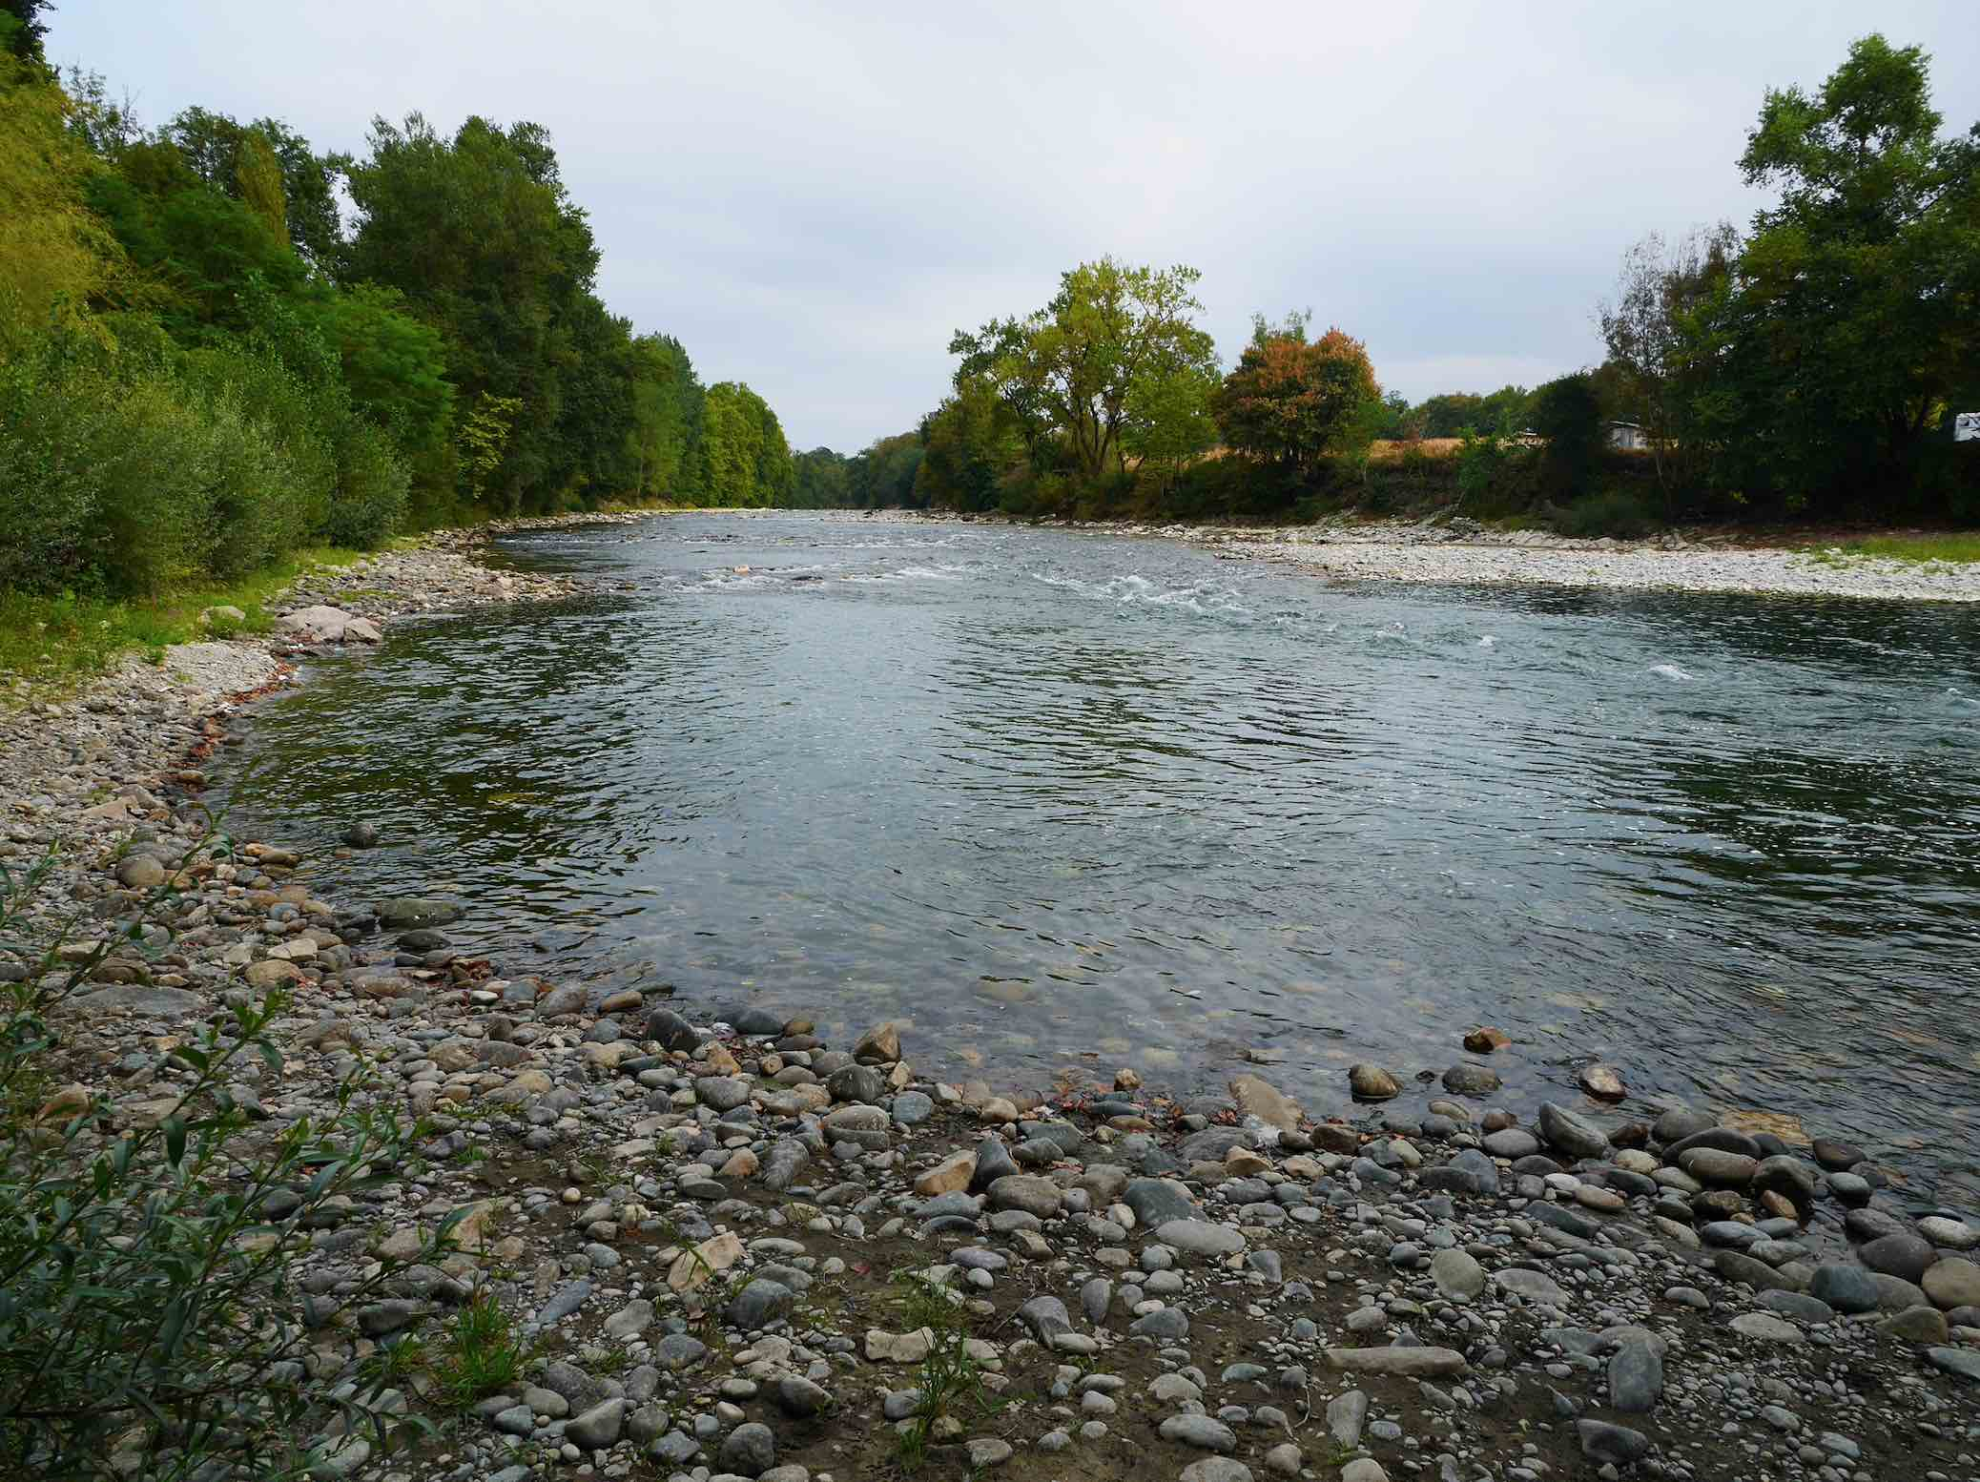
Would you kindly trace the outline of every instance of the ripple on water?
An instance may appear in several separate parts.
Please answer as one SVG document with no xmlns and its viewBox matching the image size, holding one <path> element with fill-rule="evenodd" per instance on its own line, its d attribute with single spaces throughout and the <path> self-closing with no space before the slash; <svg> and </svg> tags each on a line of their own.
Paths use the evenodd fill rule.
<svg viewBox="0 0 1980 1482">
<path fill-rule="evenodd" d="M 1319 1112 L 1339 1107 L 1347 1059 L 1382 1058 L 1403 1074 L 1452 1062 L 1465 1024 L 1498 1023 L 1521 1043 L 1506 1071 L 1518 1097 L 1571 1086 L 1569 1066 L 1593 1054 L 1622 1065 L 1636 1093 L 1797 1119 L 1809 1129 L 1900 1147 L 1924 1182 L 1975 1183 L 1967 1088 L 1980 1055 L 1969 964 L 1980 935 L 1980 611 L 1592 592 L 1391 588 L 1323 581 L 1178 545 L 1029 530 L 776 515 L 675 518 L 510 542 L 511 561 L 605 577 L 613 596 L 394 629 L 384 651 L 263 708 L 232 794 L 238 822 L 327 850 L 355 816 L 378 821 L 389 844 L 332 867 L 327 887 L 356 893 L 421 888 L 448 877 L 474 905 L 464 940 L 580 973 L 669 981 L 692 1009 L 752 997 L 852 1033 L 879 1016 L 912 1019 L 917 1059 L 973 1074 L 969 1056 L 1018 1076 L 1123 1062 L 1190 1084 L 1216 1085 L 1266 1042 L 1285 1057 L 1267 1073 Z"/>
</svg>

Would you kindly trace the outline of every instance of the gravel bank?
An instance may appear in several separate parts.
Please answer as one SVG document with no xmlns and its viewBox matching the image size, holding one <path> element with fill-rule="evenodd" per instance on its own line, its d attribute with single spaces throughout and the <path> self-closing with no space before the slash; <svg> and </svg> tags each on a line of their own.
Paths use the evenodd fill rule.
<svg viewBox="0 0 1980 1482">
<path fill-rule="evenodd" d="M 1346 580 L 1403 581 L 1449 585 L 1516 585 L 1781 595 L 1911 601 L 1980 602 L 1980 563 L 1921 562 L 1738 546 L 1722 536 L 1695 542 L 1673 532 L 1643 542 L 1571 539 L 1542 532 L 1498 533 L 1468 519 L 1363 522 L 1334 517 L 1306 526 L 1157 525 L 1125 521 L 1059 522 L 1059 527 L 1119 535 L 1178 539 L 1244 558 L 1273 560 Z M 953 522 L 960 516 L 920 514 L 908 518 Z M 979 522 L 997 522 L 995 516 L 975 516 Z"/>
<path fill-rule="evenodd" d="M 1428 543 L 1365 538 L 1302 538 L 1290 533 L 1284 538 L 1240 543 L 1265 558 L 1291 563 L 1324 575 L 1355 580 L 1389 580 L 1457 585 L 1533 585 L 1915 601 L 1980 602 L 1980 565 L 1837 556 L 1818 558 L 1802 552 L 1692 546 L 1674 549 L 1645 546 L 1602 547 L 1584 543 L 1540 546 L 1467 541 Z"/>
</svg>

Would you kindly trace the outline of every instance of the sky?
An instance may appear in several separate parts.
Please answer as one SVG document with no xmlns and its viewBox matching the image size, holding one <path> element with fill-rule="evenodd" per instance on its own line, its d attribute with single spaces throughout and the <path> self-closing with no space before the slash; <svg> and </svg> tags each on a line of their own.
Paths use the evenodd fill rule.
<svg viewBox="0 0 1980 1482">
<path fill-rule="evenodd" d="M 1799 0 L 1653 6 L 1392 1 L 1380 7 L 1193 3 L 671 4 L 658 0 L 57 0 L 46 48 L 52 61 L 100 72 L 153 125 L 194 103 L 242 118 L 278 116 L 322 148 L 361 151 L 371 118 L 419 111 L 447 131 L 471 114 L 548 127 L 571 195 L 588 211 L 603 255 L 597 289 L 613 311 L 684 341 L 704 381 L 746 380 L 776 408 L 793 447 L 850 450 L 912 426 L 949 389 L 951 332 L 1045 304 L 1063 270 L 1100 256 L 1200 268 L 1204 318 L 1227 365 L 1244 345 L 1252 315 L 1301 309 L 1366 341 L 1381 384 L 1410 397 L 1538 382 L 1601 361 L 1595 310 L 1631 241 L 1727 218 L 1744 224 L 1763 198 L 1742 184 L 1736 162 L 1767 87 L 1817 87 L 1867 28 L 1933 55 L 1936 106 L 1961 133 L 1980 118 L 1980 61 L 1969 0 L 1881 0 L 1875 7 Z"/>
</svg>

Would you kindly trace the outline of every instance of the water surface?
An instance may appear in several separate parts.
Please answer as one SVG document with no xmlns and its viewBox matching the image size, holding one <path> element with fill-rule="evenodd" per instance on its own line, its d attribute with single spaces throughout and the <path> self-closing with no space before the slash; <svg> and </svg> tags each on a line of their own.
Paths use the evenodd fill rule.
<svg viewBox="0 0 1980 1482">
<path fill-rule="evenodd" d="M 1950 606 L 1340 584 L 1171 542 L 858 516 L 676 516 L 507 542 L 516 564 L 604 578 L 609 591 L 570 603 L 395 625 L 377 658 L 334 664 L 296 695 L 260 708 L 233 801 L 236 822 L 326 851 L 355 818 L 378 822 L 390 846 L 326 867 L 326 887 L 350 896 L 445 889 L 471 903 L 459 940 L 501 952 L 512 972 L 669 982 L 693 1010 L 747 1002 L 814 1017 L 834 1040 L 885 1017 L 903 1021 L 916 1064 L 1014 1085 L 1129 1066 L 1178 1091 L 1218 1086 L 1253 1054 L 1316 1115 L 1345 1105 L 1345 1065 L 1373 1057 L 1406 1076 L 1455 1062 L 1464 1029 L 1492 1022 L 1518 1043 L 1496 1058 L 1524 1107 L 1596 1056 L 1620 1065 L 1634 1093 L 1797 1118 L 1812 1132 L 1861 1138 L 1947 1198 L 1975 1192 L 1980 1052 L 1980 613 Z"/>
</svg>

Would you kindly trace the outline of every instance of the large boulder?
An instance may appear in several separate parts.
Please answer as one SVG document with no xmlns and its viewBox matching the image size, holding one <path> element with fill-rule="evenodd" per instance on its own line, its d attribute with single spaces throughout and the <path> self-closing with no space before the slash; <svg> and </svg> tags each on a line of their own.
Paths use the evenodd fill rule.
<svg viewBox="0 0 1980 1482">
<path fill-rule="evenodd" d="M 325 605 L 314 605 L 285 614 L 278 619 L 277 626 L 282 633 L 310 642 L 339 643 L 345 642 L 349 625 L 356 620 L 353 615 L 342 609 Z"/>
</svg>

